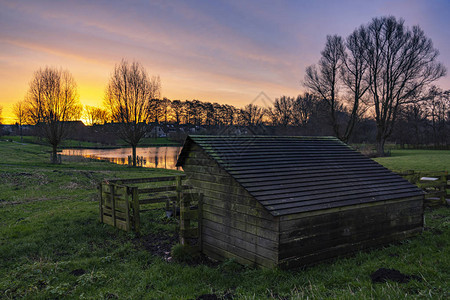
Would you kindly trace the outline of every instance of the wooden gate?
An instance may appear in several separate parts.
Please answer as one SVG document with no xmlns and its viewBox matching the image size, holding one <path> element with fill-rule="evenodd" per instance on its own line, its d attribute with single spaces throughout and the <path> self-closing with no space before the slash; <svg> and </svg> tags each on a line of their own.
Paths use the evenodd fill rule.
<svg viewBox="0 0 450 300">
<path fill-rule="evenodd" d="M 100 221 L 126 231 L 140 231 L 140 212 L 145 211 L 147 205 L 158 203 L 165 203 L 166 210 L 176 211 L 181 199 L 182 191 L 191 188 L 183 184 L 184 175 L 176 175 L 178 176 L 155 177 L 147 178 L 105 180 L 99 184 L 99 199 Z"/>
<path fill-rule="evenodd" d="M 130 203 L 130 194 L 127 187 L 122 185 L 112 183 L 108 184 L 101 183 L 99 188 L 100 192 L 100 221 L 126 231 L 129 231 L 131 228 Z"/>
<path fill-rule="evenodd" d="M 165 203 L 166 212 L 170 212 L 172 216 L 180 215 L 180 243 L 187 244 L 189 238 L 200 237 L 199 231 L 201 216 L 202 194 L 190 192 L 191 187 L 182 183 L 185 179 L 185 175 L 130 179 L 105 180 L 99 184 L 99 199 L 100 221 L 125 231 L 131 231 L 140 232 L 141 226 L 140 212 L 148 210 L 146 206 L 158 203 Z M 197 225 L 193 224 L 197 221 Z"/>
</svg>

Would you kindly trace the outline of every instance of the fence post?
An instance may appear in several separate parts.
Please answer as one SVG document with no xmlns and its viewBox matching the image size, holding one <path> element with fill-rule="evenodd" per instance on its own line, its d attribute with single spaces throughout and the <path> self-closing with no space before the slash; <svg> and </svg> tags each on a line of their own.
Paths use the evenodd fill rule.
<svg viewBox="0 0 450 300">
<path fill-rule="evenodd" d="M 116 211 L 115 207 L 114 190 L 114 184 L 111 184 L 110 182 L 109 188 L 111 201 L 112 201 L 111 205 L 112 209 L 112 212 L 113 226 L 116 227 Z"/>
<path fill-rule="evenodd" d="M 102 183 L 99 183 L 98 187 L 99 197 L 99 202 L 100 218 L 100 222 L 104 223 L 103 222 L 103 201 L 102 196 L 103 192 Z"/>
<path fill-rule="evenodd" d="M 132 187 L 132 197 L 133 211 L 134 227 L 135 231 L 139 233 L 140 229 L 140 213 L 139 202 L 138 191 L 138 187 Z"/>
<path fill-rule="evenodd" d="M 127 232 L 130 231 L 131 228 L 130 223 L 130 206 L 128 189 L 125 185 L 124 189 L 125 207 L 125 212 L 126 230 Z"/>
<path fill-rule="evenodd" d="M 183 197 L 180 202 L 180 242 L 183 246 L 188 244 L 186 237 L 187 230 L 190 228 L 190 221 L 186 215 L 186 212 L 188 212 L 190 208 L 190 199 L 187 197 Z"/>
<path fill-rule="evenodd" d="M 176 215 L 176 211 L 177 205 L 180 206 L 180 217 L 181 215 L 181 211 L 182 193 L 182 178 L 181 176 L 177 176 L 176 179 L 176 200 L 173 206 L 173 214 L 174 218 Z"/>
<path fill-rule="evenodd" d="M 446 193 L 447 179 L 447 175 L 445 171 L 444 173 L 441 177 L 441 182 L 439 190 L 440 190 L 441 194 L 440 198 L 441 204 L 446 204 Z"/>
</svg>

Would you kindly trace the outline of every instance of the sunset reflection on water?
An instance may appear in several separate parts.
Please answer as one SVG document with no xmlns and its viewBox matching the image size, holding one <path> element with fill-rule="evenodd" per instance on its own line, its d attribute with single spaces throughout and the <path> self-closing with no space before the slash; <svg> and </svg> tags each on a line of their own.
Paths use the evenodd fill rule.
<svg viewBox="0 0 450 300">
<path fill-rule="evenodd" d="M 180 168 L 175 166 L 181 147 L 137 147 L 137 156 L 142 159 L 139 165 L 144 167 L 153 168 L 160 168 L 176 170 L 180 170 Z M 96 159 L 106 160 L 117 164 L 124 165 L 128 164 L 128 158 L 132 153 L 132 148 L 120 148 L 116 149 L 63 149 L 61 155 L 80 156 Z"/>
</svg>

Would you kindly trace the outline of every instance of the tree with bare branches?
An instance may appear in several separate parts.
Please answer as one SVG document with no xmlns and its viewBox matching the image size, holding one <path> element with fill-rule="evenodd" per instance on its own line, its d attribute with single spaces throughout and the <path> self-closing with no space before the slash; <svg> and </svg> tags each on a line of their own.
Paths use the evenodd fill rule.
<svg viewBox="0 0 450 300">
<path fill-rule="evenodd" d="M 386 139 L 392 134 L 399 111 L 404 106 L 419 101 L 421 94 L 426 87 L 446 74 L 446 69 L 441 63 L 437 62 L 438 50 L 434 48 L 432 42 L 419 26 L 406 27 L 403 19 L 397 20 L 394 16 L 375 18 L 368 24 L 359 29 L 361 41 L 364 50 L 362 55 L 369 68 L 368 77 L 371 98 L 374 109 L 377 127 L 376 146 L 378 155 L 383 156 Z"/>
<path fill-rule="evenodd" d="M 16 102 L 13 106 L 13 113 L 15 117 L 17 123 L 19 127 L 19 132 L 21 139 L 22 142 L 23 138 L 22 131 L 22 127 L 25 123 L 26 119 L 26 104 L 24 100 Z"/>
<path fill-rule="evenodd" d="M 346 142 L 348 141 L 358 120 L 360 119 L 367 109 L 367 101 L 365 97 L 367 94 L 370 84 L 370 78 L 368 78 L 368 65 L 363 56 L 364 48 L 362 42 L 361 34 L 360 30 L 356 30 L 347 37 L 343 50 L 342 57 L 342 65 L 340 71 L 341 73 L 342 83 L 348 92 L 344 98 L 343 109 L 347 114 L 348 117 L 345 123 L 345 128 L 341 134 L 342 140 Z"/>
<path fill-rule="evenodd" d="M 337 118 L 337 112 L 342 109 L 338 99 L 339 81 L 339 73 L 343 63 L 344 43 L 340 36 L 335 35 L 333 36 L 327 36 L 325 47 L 321 54 L 321 58 L 317 66 L 307 66 L 304 84 L 312 93 L 319 96 L 325 100 L 329 107 L 330 116 L 331 122 L 334 132 L 337 137 L 341 138 L 340 127 Z"/>
<path fill-rule="evenodd" d="M 133 166 L 136 166 L 136 147 L 145 133 L 147 128 L 147 122 L 150 118 L 151 109 L 150 108 L 150 100 L 159 98 L 161 86 L 159 77 L 150 77 L 142 65 L 138 62 L 134 62 L 130 63 L 123 59 L 119 64 L 116 65 L 110 79 L 106 90 L 105 103 L 109 110 L 113 121 L 118 123 L 120 137 L 132 147 Z"/>
<path fill-rule="evenodd" d="M 273 107 L 269 108 L 269 114 L 273 125 L 286 127 L 291 124 L 293 120 L 294 98 L 285 96 L 281 96 L 280 98 L 275 99 L 275 102 L 273 103 Z"/>
<path fill-rule="evenodd" d="M 3 121 L 2 116 L 3 107 L 1 105 L 0 108 L 0 125 L 1 125 Z M 0 128 L 0 136 L 1 136 L 3 132 L 2 128 Z"/>
<path fill-rule="evenodd" d="M 35 72 L 32 80 L 29 85 L 29 89 L 25 99 L 26 107 L 25 112 L 27 123 L 35 125 L 40 133 L 52 146 L 52 162 L 57 164 L 57 147 L 69 134 L 73 127 L 73 121 L 78 120 L 80 116 L 82 108 L 79 101 L 76 82 L 70 73 L 66 70 L 48 67 Z"/>
<path fill-rule="evenodd" d="M 90 106 L 86 105 L 84 109 L 84 116 L 88 124 L 88 125 L 105 124 L 110 118 L 108 111 L 104 109 L 92 106 Z"/>
<path fill-rule="evenodd" d="M 171 103 L 173 117 L 177 125 L 179 125 L 182 119 L 182 118 L 184 111 L 184 104 L 182 101 L 178 100 L 173 100 Z"/>
<path fill-rule="evenodd" d="M 240 111 L 241 116 L 243 125 L 248 126 L 256 126 L 262 124 L 263 120 L 263 116 L 264 117 L 266 112 L 263 108 L 253 104 L 248 104 L 242 109 Z"/>
</svg>

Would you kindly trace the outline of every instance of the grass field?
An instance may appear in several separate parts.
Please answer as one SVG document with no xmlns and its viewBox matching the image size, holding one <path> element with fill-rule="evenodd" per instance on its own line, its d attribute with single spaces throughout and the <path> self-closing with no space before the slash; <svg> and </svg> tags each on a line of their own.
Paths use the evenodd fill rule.
<svg viewBox="0 0 450 300">
<path fill-rule="evenodd" d="M 391 170 L 402 171 L 410 170 L 421 171 L 450 171 L 450 150 L 391 150 L 391 156 L 389 157 L 376 158 L 375 160 Z"/>
<path fill-rule="evenodd" d="M 113 145 L 105 144 L 83 141 L 69 139 L 63 141 L 59 147 L 60 148 L 110 148 L 127 147 L 131 147 L 121 139 L 117 139 Z M 179 143 L 173 141 L 166 138 L 142 138 L 139 144 L 139 147 L 160 146 L 179 146 Z M 4 136 L 0 138 L 0 140 L 7 140 L 22 143 L 29 143 L 34 144 L 47 145 L 45 140 L 41 140 L 34 136 L 22 136 L 24 137 L 16 136 Z"/>
<path fill-rule="evenodd" d="M 418 298 L 449 299 L 450 292 L 450 209 L 446 207 L 427 211 L 425 217 L 426 228 L 422 235 L 397 244 L 370 251 L 356 253 L 353 257 L 339 259 L 303 269 L 289 271 L 256 269 L 242 266 L 230 261 L 211 266 L 207 265 L 189 265 L 167 261 L 148 252 L 139 242 L 139 238 L 133 234 L 120 231 L 98 222 L 98 208 L 95 185 L 104 178 L 125 178 L 155 176 L 177 173 L 172 171 L 125 167 L 105 162 L 78 158 L 64 160 L 62 165 L 48 165 L 50 155 L 47 147 L 33 144 L 29 145 L 0 141 L 0 298 L 54 299 L 59 298 L 104 299 L 190 299 L 206 294 L 247 299 L 273 298 L 278 299 L 337 299 L 371 298 L 384 299 Z M 437 171 L 449 168 L 448 154 L 433 151 L 415 152 L 408 151 L 393 152 L 393 157 L 378 159 L 380 163 L 395 169 L 413 169 L 417 166 L 424 170 Z M 392 282 L 372 284 L 369 275 L 380 267 L 397 269 L 403 273 L 416 275 L 421 279 L 402 284 Z M 144 234 L 174 233 L 175 224 L 164 219 L 161 212 L 155 211 L 144 217 Z"/>
</svg>

